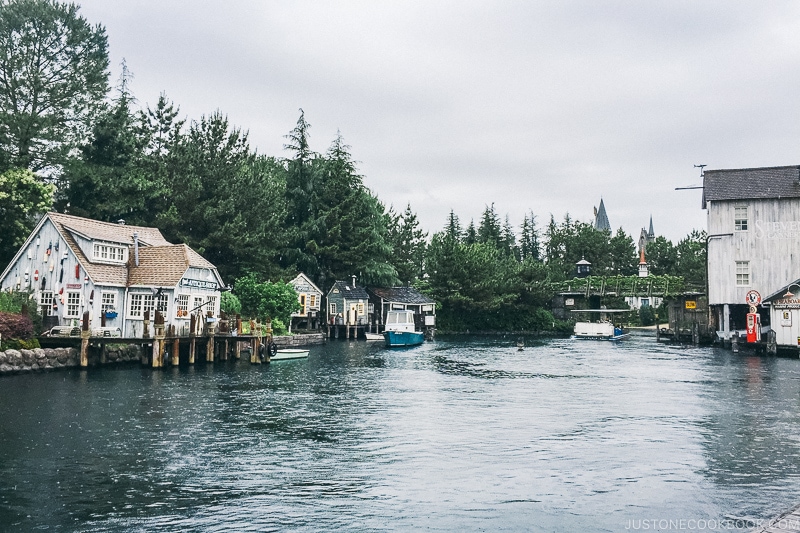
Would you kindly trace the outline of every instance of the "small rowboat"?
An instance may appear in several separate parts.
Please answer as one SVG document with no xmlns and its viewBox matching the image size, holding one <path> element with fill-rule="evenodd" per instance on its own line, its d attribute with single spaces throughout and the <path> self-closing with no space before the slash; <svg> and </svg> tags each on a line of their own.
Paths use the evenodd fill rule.
<svg viewBox="0 0 800 533">
<path fill-rule="evenodd" d="M 305 349 L 290 349 L 278 349 L 274 355 L 270 357 L 270 361 L 282 360 L 295 359 L 307 358 L 309 355 L 309 350 Z"/>
</svg>

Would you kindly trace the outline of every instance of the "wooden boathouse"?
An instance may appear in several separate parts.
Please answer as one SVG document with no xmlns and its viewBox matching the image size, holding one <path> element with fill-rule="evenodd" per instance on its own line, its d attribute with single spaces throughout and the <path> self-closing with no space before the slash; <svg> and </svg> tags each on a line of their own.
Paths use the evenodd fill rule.
<svg viewBox="0 0 800 533">
<path fill-rule="evenodd" d="M 349 283 L 345 281 L 336 281 L 326 295 L 327 307 L 327 334 L 329 338 L 358 338 L 363 337 L 370 323 L 369 319 L 371 311 L 368 294 L 364 287 L 356 285 L 356 276 L 352 275 Z"/>
</svg>

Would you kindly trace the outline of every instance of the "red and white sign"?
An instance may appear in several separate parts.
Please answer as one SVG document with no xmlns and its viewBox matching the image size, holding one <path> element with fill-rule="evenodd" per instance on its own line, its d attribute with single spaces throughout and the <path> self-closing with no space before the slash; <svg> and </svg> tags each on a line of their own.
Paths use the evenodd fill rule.
<svg viewBox="0 0 800 533">
<path fill-rule="evenodd" d="M 759 292 L 755 290 L 749 290 L 746 295 L 746 303 L 750 305 L 759 305 L 761 302 L 761 296 Z"/>
</svg>

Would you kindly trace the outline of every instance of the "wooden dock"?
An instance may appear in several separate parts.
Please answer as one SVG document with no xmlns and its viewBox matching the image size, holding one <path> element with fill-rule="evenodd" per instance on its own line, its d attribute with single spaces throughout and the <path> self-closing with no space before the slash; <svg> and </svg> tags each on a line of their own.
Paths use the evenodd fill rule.
<svg viewBox="0 0 800 533">
<path fill-rule="evenodd" d="M 217 324 L 204 321 L 202 317 L 192 315 L 189 335 L 179 335 L 174 326 L 165 325 L 163 314 L 156 311 L 151 331 L 148 314 L 145 319 L 143 337 L 131 337 L 92 336 L 88 312 L 84 314 L 79 336 L 40 337 L 39 342 L 43 347 L 71 345 L 79 348 L 79 366 L 86 368 L 89 364 L 89 348 L 100 350 L 100 362 L 105 362 L 106 344 L 121 344 L 138 345 L 142 347 L 142 364 L 158 369 L 168 364 L 175 366 L 179 364 L 182 356 L 190 364 L 194 364 L 197 356 L 203 356 L 206 362 L 226 361 L 232 358 L 239 360 L 243 352 L 248 353 L 251 363 L 260 364 L 263 360 L 269 362 L 270 346 L 273 342 L 271 324 L 263 325 L 253 320 L 249 321 L 249 327 L 245 328 L 240 317 L 230 321 L 224 318 Z"/>
</svg>

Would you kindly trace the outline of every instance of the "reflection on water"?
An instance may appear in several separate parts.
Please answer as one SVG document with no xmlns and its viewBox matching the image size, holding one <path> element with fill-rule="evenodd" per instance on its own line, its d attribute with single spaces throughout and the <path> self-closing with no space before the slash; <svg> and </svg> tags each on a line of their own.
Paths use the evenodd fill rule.
<svg viewBox="0 0 800 533">
<path fill-rule="evenodd" d="M 153 371 L 134 366 L 6 377 L 0 380 L 0 523 L 12 530 L 99 531 L 441 530 L 622 531 L 636 521 L 659 519 L 716 520 L 732 517 L 768 518 L 800 501 L 800 361 L 755 357 L 722 351 L 657 345 L 652 338 L 636 337 L 622 344 L 560 340 L 535 343 L 518 352 L 515 339 L 443 339 L 411 349 L 390 351 L 372 343 L 337 341 L 312 349 L 309 359 L 261 366 L 240 362 Z"/>
</svg>

